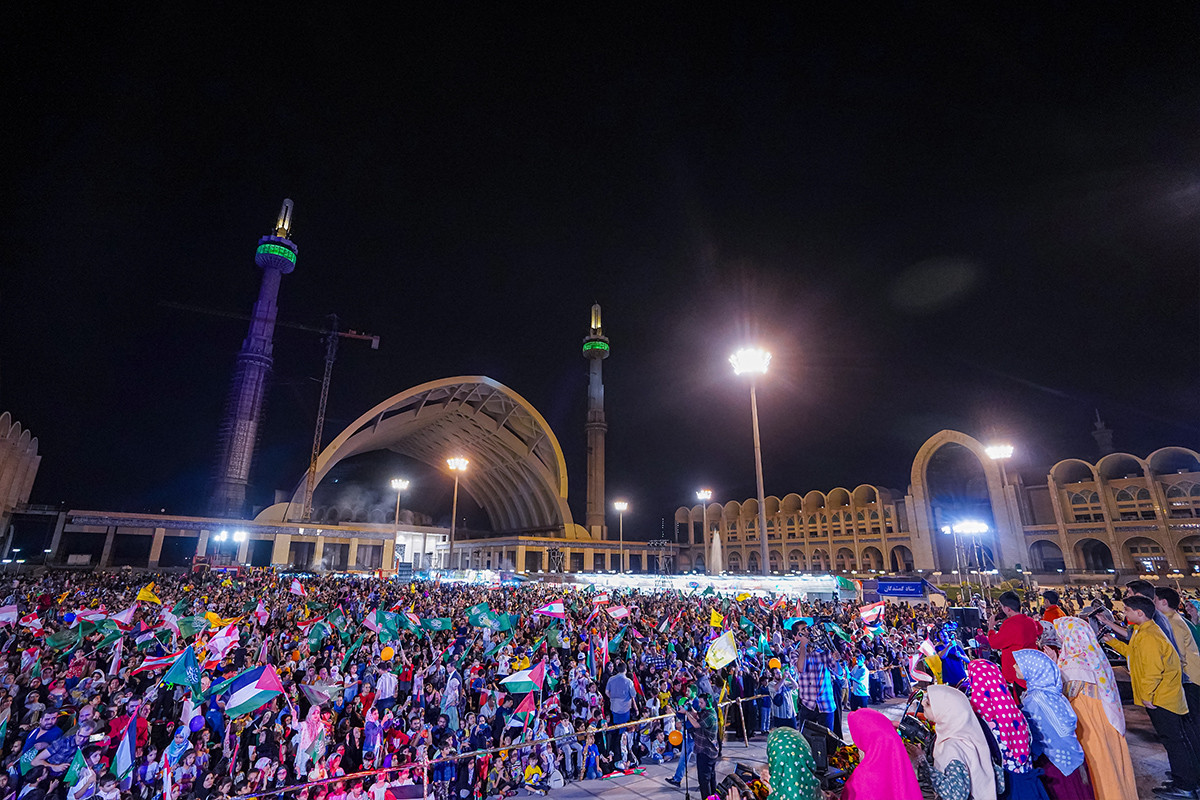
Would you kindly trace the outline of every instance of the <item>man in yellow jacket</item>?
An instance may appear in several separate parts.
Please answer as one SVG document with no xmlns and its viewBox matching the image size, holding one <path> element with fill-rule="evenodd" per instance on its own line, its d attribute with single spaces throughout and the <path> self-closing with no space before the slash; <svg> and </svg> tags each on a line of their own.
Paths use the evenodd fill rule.
<svg viewBox="0 0 1200 800">
<path fill-rule="evenodd" d="M 1109 637 L 1107 643 L 1127 658 L 1135 703 L 1144 707 L 1166 750 L 1174 781 L 1152 790 L 1157 796 L 1175 798 L 1197 798 L 1197 790 L 1200 786 L 1200 768 L 1187 721 L 1188 707 L 1182 687 L 1182 670 L 1179 655 L 1154 621 L 1155 606 L 1153 601 L 1137 594 L 1125 599 L 1125 617 L 1133 632 L 1128 643 Z"/>
</svg>

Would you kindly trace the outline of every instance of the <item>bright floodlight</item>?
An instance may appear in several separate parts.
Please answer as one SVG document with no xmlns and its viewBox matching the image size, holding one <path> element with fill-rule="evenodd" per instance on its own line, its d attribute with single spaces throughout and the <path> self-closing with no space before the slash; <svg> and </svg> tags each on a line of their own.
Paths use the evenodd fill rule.
<svg viewBox="0 0 1200 800">
<path fill-rule="evenodd" d="M 468 459 L 461 457 L 454 457 L 447 459 L 447 466 L 453 471 L 465 471 L 469 463 Z"/>
<path fill-rule="evenodd" d="M 400 478 L 395 478 L 391 480 L 391 489 L 398 491 L 406 491 L 410 484 L 409 480 Z"/>
<path fill-rule="evenodd" d="M 744 348 L 731 355 L 729 360 L 735 370 L 735 374 L 751 373 L 766 374 L 771 358 L 770 353 L 760 348 Z"/>
<path fill-rule="evenodd" d="M 990 529 L 986 522 L 975 520 L 965 520 L 954 524 L 953 526 L 943 526 L 941 530 L 945 534 L 971 535 L 987 533 Z"/>
<path fill-rule="evenodd" d="M 696 492 L 696 496 L 698 500 L 705 501 L 710 500 L 713 494 L 712 489 L 703 489 Z"/>
<path fill-rule="evenodd" d="M 628 503 L 625 501 L 615 501 L 613 504 L 614 509 L 618 511 L 618 512 L 622 512 L 628 509 Z"/>
<path fill-rule="evenodd" d="M 234 532 L 233 537 L 234 542 L 241 542 L 245 541 L 247 535 L 244 530 L 239 530 Z"/>
<path fill-rule="evenodd" d="M 995 444 L 985 447 L 985 451 L 988 457 L 994 460 L 1003 460 L 1012 457 L 1015 448 L 1009 444 Z"/>
</svg>

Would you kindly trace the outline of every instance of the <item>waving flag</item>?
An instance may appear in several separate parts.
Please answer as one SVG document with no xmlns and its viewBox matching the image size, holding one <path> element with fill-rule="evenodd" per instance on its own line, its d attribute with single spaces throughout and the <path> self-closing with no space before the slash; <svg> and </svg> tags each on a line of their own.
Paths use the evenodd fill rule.
<svg viewBox="0 0 1200 800">
<path fill-rule="evenodd" d="M 301 630 L 301 632 L 307 634 L 310 628 L 314 625 L 324 620 L 324 616 L 320 617 L 317 617 L 306 620 L 298 620 L 296 623 Z"/>
<path fill-rule="evenodd" d="M 439 617 L 435 618 L 420 619 L 420 626 L 428 630 L 439 631 L 447 631 L 452 629 L 452 621 L 450 618 Z"/>
<path fill-rule="evenodd" d="M 133 623 L 133 617 L 137 607 L 136 601 L 135 604 L 115 614 L 108 615 L 108 618 L 116 622 L 123 627 L 130 627 Z"/>
<path fill-rule="evenodd" d="M 19 613 L 16 605 L 8 605 L 6 606 L 0 606 L 0 625 L 17 625 L 19 618 Z"/>
<path fill-rule="evenodd" d="M 170 630 L 176 635 L 180 635 L 179 621 L 176 615 L 171 611 L 164 608 L 160 615 L 158 627 L 164 627 Z"/>
<path fill-rule="evenodd" d="M 545 672 L 544 661 L 539 661 L 536 665 L 529 669 L 518 671 L 500 681 L 501 685 L 510 693 L 519 694 L 536 691 L 541 692 L 543 687 Z"/>
<path fill-rule="evenodd" d="M 240 635 L 235 624 L 230 624 L 212 637 L 206 645 L 206 654 L 205 669 L 213 669 L 227 656 L 234 646 L 240 642 Z"/>
<path fill-rule="evenodd" d="M 471 613 L 468 617 L 468 624 L 473 627 L 478 627 L 501 632 L 510 630 L 512 626 L 510 615 L 497 613 L 487 608 L 485 603 L 485 609 Z M 536 613 L 540 613 L 540 608 Z"/>
<path fill-rule="evenodd" d="M 607 609 L 607 613 L 614 619 L 622 619 L 627 618 L 630 614 L 630 610 L 624 604 L 619 606 L 612 606 Z"/>
<path fill-rule="evenodd" d="M 113 771 L 119 780 L 125 778 L 134 767 L 134 756 L 136 745 L 136 729 L 137 717 L 133 716 L 129 720 L 121 737 L 113 764 Z"/>
<path fill-rule="evenodd" d="M 136 597 L 136 601 L 152 603 L 156 605 L 162 605 L 161 601 L 154 592 L 155 584 L 152 582 L 139 591 Z"/>
<path fill-rule="evenodd" d="M 200 693 L 200 681 L 202 674 L 202 670 L 197 660 L 193 647 L 189 645 L 175 661 L 162 679 L 163 685 L 180 685 L 189 688 L 195 696 Z"/>
<path fill-rule="evenodd" d="M 231 680 L 229 686 L 230 694 L 224 711 L 230 719 L 256 711 L 276 697 L 283 693 L 283 687 L 273 667 L 269 665 L 263 665 L 242 673 Z"/>
<path fill-rule="evenodd" d="M 113 653 L 108 674 L 110 678 L 117 677 L 119 672 L 123 653 L 124 637 L 117 640 Z"/>
<path fill-rule="evenodd" d="M 566 619 L 564 602 L 560 601 L 555 601 L 535 610 L 532 614 L 539 615 L 543 615 L 553 617 L 559 619 Z"/>
<path fill-rule="evenodd" d="M 20 668 L 21 673 L 28 672 L 34 665 L 38 659 L 40 652 L 39 648 L 35 647 L 30 649 L 23 651 L 21 655 Z"/>
<path fill-rule="evenodd" d="M 878 602 L 862 606 L 859 610 L 860 617 L 866 625 L 875 625 L 881 623 L 885 607 L 885 601 L 878 601 Z"/>
<path fill-rule="evenodd" d="M 34 611 L 18 619 L 20 626 L 28 628 L 33 631 L 35 636 L 40 636 L 45 635 L 43 624 L 41 620 Z"/>
<path fill-rule="evenodd" d="M 299 581 L 300 580 L 294 578 L 290 586 L 289 591 L 292 594 L 302 597 L 306 597 L 307 595 L 305 590 Z"/>
<path fill-rule="evenodd" d="M 266 610 L 262 600 L 260 599 L 256 609 L 251 615 L 257 624 L 261 626 L 265 626 L 269 619 L 269 612 Z"/>
<path fill-rule="evenodd" d="M 718 670 L 737 659 L 737 646 L 732 631 L 727 631 L 711 642 L 705 656 L 705 662 L 711 669 Z"/>
<path fill-rule="evenodd" d="M 718 628 L 722 626 L 725 617 L 714 609 L 711 611 L 710 620 L 710 627 Z"/>
<path fill-rule="evenodd" d="M 605 592 L 598 595 L 592 599 L 593 605 L 607 605 L 610 601 L 609 593 Z"/>
</svg>

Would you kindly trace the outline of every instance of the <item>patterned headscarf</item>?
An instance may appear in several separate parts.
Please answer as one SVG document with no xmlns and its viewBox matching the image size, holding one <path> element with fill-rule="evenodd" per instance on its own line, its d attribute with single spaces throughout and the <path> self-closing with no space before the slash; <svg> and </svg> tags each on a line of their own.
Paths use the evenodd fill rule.
<svg viewBox="0 0 1200 800">
<path fill-rule="evenodd" d="M 966 696 L 956 688 L 936 685 L 927 688 L 924 703 L 926 719 L 934 724 L 936 736 L 932 752 L 934 767 L 946 773 L 954 762 L 961 762 L 970 775 L 970 795 L 977 800 L 996 800 L 997 790 L 988 742 Z"/>
<path fill-rule="evenodd" d="M 1026 712 L 1042 741 L 1047 758 L 1066 776 L 1072 773 L 1084 762 L 1084 753 L 1076 734 L 1077 716 L 1062 692 L 1062 683 L 1059 669 L 1051 658 L 1039 650 L 1026 649 L 1013 652 L 1014 658 L 1028 686 L 1021 700 L 1021 707 Z"/>
<path fill-rule="evenodd" d="M 768 736 L 767 753 L 772 798 L 778 795 L 781 800 L 822 800 L 819 781 L 813 773 L 815 765 L 810 746 L 804 736 L 792 728 L 780 727 L 772 730 Z"/>
<path fill-rule="evenodd" d="M 845 785 L 841 800 L 922 800 L 922 795 L 912 763 L 897 730 L 889 719 L 879 711 L 864 708 L 854 711 L 846 718 L 852 739 L 863 755 Z"/>
<path fill-rule="evenodd" d="M 967 666 L 972 688 L 970 698 L 971 705 L 989 726 L 1001 750 L 1005 769 L 1015 774 L 1025 773 L 1032 768 L 1030 749 L 1031 738 L 1029 729 L 1024 717 L 1008 689 L 999 666 L 989 661 L 974 659 Z"/>
<path fill-rule="evenodd" d="M 1095 684 L 1107 718 L 1117 732 L 1123 736 L 1126 728 L 1120 696 L 1112 669 L 1089 623 L 1076 616 L 1065 616 L 1054 621 L 1055 629 L 1061 642 L 1058 665 L 1065 680 L 1077 680 Z"/>
</svg>

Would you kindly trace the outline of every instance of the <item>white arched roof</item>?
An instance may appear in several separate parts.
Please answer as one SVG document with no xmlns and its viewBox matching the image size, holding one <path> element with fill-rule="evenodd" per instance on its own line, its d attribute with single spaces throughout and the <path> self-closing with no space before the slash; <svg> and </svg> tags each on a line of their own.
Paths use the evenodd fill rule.
<svg viewBox="0 0 1200 800">
<path fill-rule="evenodd" d="M 470 460 L 469 468 L 460 476 L 460 486 L 486 511 L 495 532 L 541 531 L 560 536 L 574 527 L 567 501 L 567 475 L 563 453 L 557 439 L 540 413 L 515 391 L 485 376 L 465 376 L 432 381 L 398 394 L 370 409 L 338 435 L 320 454 L 317 465 L 317 485 L 342 459 L 368 452 L 391 450 L 445 471 L 447 457 L 461 455 Z M 299 517 L 304 502 L 305 482 L 302 478 L 294 493 L 287 517 Z"/>
</svg>

